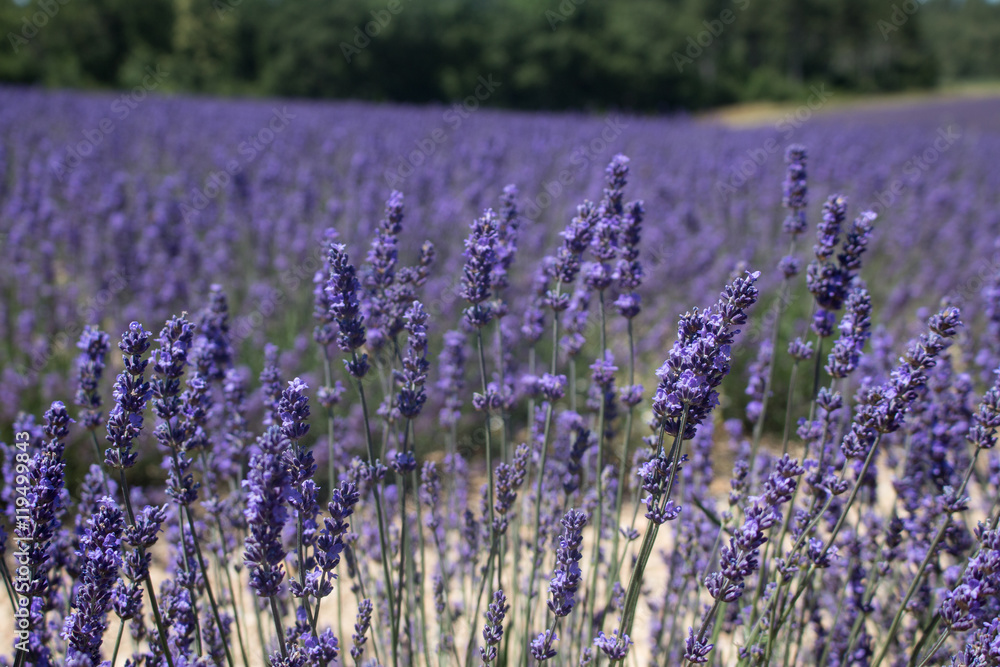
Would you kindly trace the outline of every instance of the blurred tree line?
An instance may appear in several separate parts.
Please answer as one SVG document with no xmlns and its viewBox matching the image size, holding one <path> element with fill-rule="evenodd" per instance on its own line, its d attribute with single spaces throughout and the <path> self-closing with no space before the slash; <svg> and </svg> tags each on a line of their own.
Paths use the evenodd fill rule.
<svg viewBox="0 0 1000 667">
<path fill-rule="evenodd" d="M 488 104 L 529 109 L 598 108 L 616 107 L 637 110 L 691 109 L 748 100 L 796 98 L 816 84 L 861 93 L 927 87 L 949 80 L 1000 78 L 1000 4 L 985 0 L 299 0 L 0 0 L 0 80 L 63 87 L 123 88 L 139 85 L 150 65 L 168 73 L 163 89 L 227 94 L 357 98 L 411 102 L 454 101 L 471 95 L 484 75 L 500 83 Z"/>
</svg>

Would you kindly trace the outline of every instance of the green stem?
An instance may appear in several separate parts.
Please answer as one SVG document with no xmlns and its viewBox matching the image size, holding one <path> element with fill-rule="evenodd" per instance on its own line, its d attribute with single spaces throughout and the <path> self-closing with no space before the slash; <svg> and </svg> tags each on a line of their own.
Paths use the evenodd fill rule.
<svg viewBox="0 0 1000 667">
<path fill-rule="evenodd" d="M 168 648 L 166 628 L 163 623 L 156 599 L 154 587 L 148 570 L 144 579 L 162 648 L 165 659 L 169 667 L 173 667 L 173 661 Z M 135 516 L 131 504 L 129 487 L 125 475 L 124 468 L 119 468 L 120 478 L 120 485 L 123 495 L 129 526 L 135 526 Z M 144 549 L 138 546 L 136 550 L 141 560 L 144 556 Z"/>
<path fill-rule="evenodd" d="M 270 596 L 269 598 L 270 606 L 274 623 L 279 645 L 282 656 L 286 662 L 288 659 L 288 654 L 285 642 L 284 634 L 280 618 L 280 614 L 275 596 Z"/>
<path fill-rule="evenodd" d="M 424 581 L 427 575 L 425 539 L 424 535 L 421 503 L 420 503 L 417 473 L 415 469 L 411 472 L 414 498 L 417 514 L 416 530 L 418 535 L 420 564 L 420 595 L 415 598 L 418 604 L 421 625 L 423 648 L 426 665 L 430 667 L 431 663 L 429 649 L 428 634 L 424 596 Z M 409 427 L 412 428 L 412 423 L 408 423 Z"/>
<path fill-rule="evenodd" d="M 751 479 L 755 475 L 753 465 L 756 460 L 768 406 L 770 402 L 770 397 L 777 356 L 777 349 L 780 331 L 780 321 L 789 298 L 790 279 L 786 277 L 782 281 L 781 290 L 773 310 L 775 317 L 772 327 L 771 344 L 771 353 L 764 382 L 763 395 L 761 401 L 761 411 L 754 425 L 752 436 L 752 442 L 750 458 L 751 467 Z M 794 254 L 795 242 L 793 237 L 789 251 L 789 255 Z"/>
<path fill-rule="evenodd" d="M 620 624 L 618 635 L 618 641 L 623 642 L 625 636 L 631 632 L 636 607 L 641 590 L 641 584 L 644 570 L 653 549 L 659 525 L 650 521 L 641 545 L 637 562 L 631 574 L 623 607 L 622 620 Z M 663 503 L 669 502 L 670 496 L 675 478 L 675 462 L 679 457 L 684 432 L 686 428 L 689 407 L 685 406 L 683 410 L 678 430 L 667 458 L 669 474 L 668 484 Z M 664 436 L 664 429 L 662 425 L 659 432 L 656 456 L 662 456 L 662 444 Z"/>
<path fill-rule="evenodd" d="M 488 405 L 485 410 L 485 440 L 488 498 L 488 511 L 490 536 L 494 535 L 494 487 L 492 457 L 491 414 Z M 482 331 L 480 327 L 477 331 L 477 345 L 481 379 L 481 385 L 484 398 L 487 394 L 487 383 L 486 366 Z"/>
<path fill-rule="evenodd" d="M 235 596 L 232 592 L 236 590 L 233 585 L 228 565 L 229 561 L 229 554 L 220 516 L 215 516 L 219 532 L 221 545 L 225 562 L 219 564 L 224 572 L 229 589 L 231 606 L 233 610 L 234 620 L 241 652 L 243 656 L 244 667 L 249 667 L 246 648 L 244 642 L 241 626 L 241 620 L 239 611 Z"/>
<path fill-rule="evenodd" d="M 332 407 L 327 409 L 327 438 L 328 460 L 328 481 L 330 488 L 331 499 L 335 483 L 334 452 L 334 417 Z M 324 369 L 325 385 L 332 389 L 332 373 L 330 357 L 326 345 L 322 346 L 324 361 Z"/>
<path fill-rule="evenodd" d="M 532 535 L 537 537 L 540 531 L 541 517 L 541 510 L 543 499 L 543 486 L 547 457 L 548 442 L 550 433 L 553 413 L 553 406 L 550 400 L 547 406 L 541 446 L 535 497 L 535 509 Z M 525 605 L 525 626 L 526 632 L 530 631 L 533 612 L 534 585 L 537 573 L 538 562 L 537 545 L 532 550 L 532 563 Z M 558 343 L 559 321 L 558 312 L 553 311 L 552 344 L 551 374 L 556 375 L 558 359 Z M 526 667 L 529 654 L 527 650 L 522 650 L 522 666 Z M 557 281 L 555 295 L 557 300 L 561 292 L 561 281 Z"/>
<path fill-rule="evenodd" d="M 873 460 L 881 439 L 880 432 L 869 451 L 846 504 L 817 560 L 821 560 L 826 555 L 836 538 L 846 519 L 860 488 L 860 481 L 863 480 Z M 780 628 L 800 597 L 811 582 L 816 570 L 814 563 L 809 564 L 787 609 L 776 621 L 772 621 L 772 628 Z M 819 522 L 832 502 L 833 495 L 827 501 L 800 536 L 793 546 L 786 560 L 790 560 L 798 551 L 805 542 L 806 537 Z M 771 606 L 775 605 L 782 596 L 779 589 L 778 594 L 771 599 L 754 625 L 745 645 L 751 646 L 755 641 L 760 631 L 760 619 L 764 617 Z"/>
<path fill-rule="evenodd" d="M 628 460 L 628 454 L 633 422 L 634 406 L 629 405 L 627 414 L 621 455 L 619 463 L 618 478 L 615 503 L 616 511 L 615 528 L 612 545 L 612 558 L 610 571 L 609 584 L 613 584 L 618 578 L 620 563 L 618 556 L 618 547 L 621 530 L 621 516 L 623 507 L 624 489 L 626 485 L 626 473 L 629 467 Z M 634 343 L 632 319 L 630 317 L 627 321 L 627 328 L 629 348 L 629 387 L 634 386 Z M 613 587 L 609 586 L 609 592 Z"/>
<path fill-rule="evenodd" d="M 125 619 L 120 619 L 119 629 L 118 630 L 116 639 L 110 664 L 110 667 L 115 667 L 125 624 Z"/>
<path fill-rule="evenodd" d="M 945 516 L 945 517 L 913 579 L 902 602 L 898 607 L 888 631 L 884 642 L 872 666 L 878 667 L 884 658 L 892 643 L 908 604 L 917 589 L 924 572 L 934 555 L 937 547 L 951 523 L 951 514 Z M 981 449 L 977 447 L 960 487 L 955 495 L 959 498 L 963 496 L 968 483 L 974 471 Z M 936 648 L 931 651 L 932 655 Z"/>
<path fill-rule="evenodd" d="M 591 583 L 588 593 L 587 612 L 582 623 L 590 623 L 592 628 L 594 623 L 594 613 L 597 594 L 599 561 L 600 557 L 600 545 L 602 534 L 604 498 L 603 481 L 603 451 L 605 424 L 605 400 L 602 387 L 602 394 L 599 400 L 597 448 L 597 469 L 596 473 L 597 493 L 596 519 L 594 523 L 594 540 L 591 558 Z M 604 363 L 607 346 L 606 339 L 606 317 L 604 292 L 600 291 L 598 300 L 601 325 L 600 330 L 600 345 L 601 349 L 599 362 Z"/>
<path fill-rule="evenodd" d="M 382 504 L 380 484 L 372 484 L 379 528 L 381 559 L 386 585 L 387 595 L 391 619 L 391 643 L 393 662 L 393 667 L 398 667 L 398 618 L 392 618 L 396 606 L 392 582 L 392 578 L 388 560 L 389 554 L 386 533 L 386 524 Z M 362 410 L 365 427 L 365 433 L 369 459 L 369 466 L 374 470 L 376 463 L 374 443 L 372 439 L 367 404 L 363 384 L 361 378 L 356 378 L 357 387 L 362 405 Z M 355 364 L 359 360 L 355 351 L 354 356 Z"/>
<path fill-rule="evenodd" d="M 186 513 L 192 534 L 192 539 L 195 549 L 196 557 L 204 578 L 206 593 L 208 597 L 218 632 L 222 636 L 224 626 L 222 622 L 215 597 L 213 593 L 208 570 L 201 550 L 192 515 L 188 507 Z M 228 642 L 223 639 L 223 645 L 229 667 L 233 667 L 233 660 Z"/>
<path fill-rule="evenodd" d="M 16 613 L 18 608 L 16 603 L 11 579 L 7 565 L 4 559 L 0 558 L 0 574 L 2 576 L 8 596 L 12 606 L 12 613 Z"/>
<path fill-rule="evenodd" d="M 925 667 L 935 654 L 949 637 L 951 633 L 951 629 L 949 627 L 941 636 L 937 642 L 932 646 L 928 653 L 919 664 L 918 667 Z M 914 658 L 918 655 L 916 649 L 914 652 Z"/>
</svg>

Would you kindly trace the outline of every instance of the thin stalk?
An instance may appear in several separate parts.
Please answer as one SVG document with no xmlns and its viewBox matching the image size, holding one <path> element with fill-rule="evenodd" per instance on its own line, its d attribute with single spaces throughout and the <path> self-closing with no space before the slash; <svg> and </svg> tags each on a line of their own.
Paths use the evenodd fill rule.
<svg viewBox="0 0 1000 667">
<path fill-rule="evenodd" d="M 216 520 L 219 531 L 221 545 L 225 562 L 220 564 L 225 573 L 226 580 L 230 593 L 230 600 L 233 611 L 241 653 L 243 654 L 244 667 L 249 667 L 241 626 L 241 620 L 240 615 L 235 597 L 232 593 L 235 589 L 233 585 L 228 565 L 229 561 L 229 554 L 220 517 L 216 515 Z"/>
<path fill-rule="evenodd" d="M 402 612 L 404 605 L 403 597 L 404 593 L 404 585 L 408 587 L 409 582 L 405 576 L 405 569 L 407 564 L 406 553 L 407 545 L 406 540 L 407 532 L 406 499 L 405 478 L 401 475 L 397 475 L 400 518 L 400 539 L 398 573 L 397 579 L 399 592 L 396 613 L 401 623 L 403 617 Z M 402 451 L 407 451 L 409 429 L 404 427 Z M 412 595 L 409 600 L 412 604 Z"/>
<path fill-rule="evenodd" d="M 540 529 L 541 517 L 541 508 L 543 500 L 543 483 L 547 458 L 547 447 L 552 423 L 553 407 L 551 400 L 547 406 L 539 461 L 535 500 L 535 510 L 532 535 L 537 537 Z M 532 552 L 532 563 L 525 605 L 525 631 L 530 631 L 533 608 L 534 586 L 537 573 L 538 561 L 537 546 Z M 552 344 L 551 374 L 556 375 L 558 359 L 558 343 L 559 321 L 558 312 L 553 311 Z M 522 650 L 522 665 L 526 667 L 528 658 L 528 651 Z M 555 293 L 557 300 L 561 292 L 561 281 L 557 281 Z"/>
<path fill-rule="evenodd" d="M 903 615 L 909 602 L 916 590 L 927 566 L 935 554 L 936 549 L 951 521 L 950 516 L 946 516 L 917 571 L 916 575 L 910 585 L 904 598 L 900 604 L 886 635 L 885 640 L 871 667 L 878 667 L 886 655 L 894 639 Z"/>
<path fill-rule="evenodd" d="M 413 634 L 410 616 L 412 615 L 412 606 L 415 602 L 415 598 L 411 573 L 412 559 L 406 559 L 408 526 L 407 525 L 405 477 L 399 476 L 398 482 L 399 486 L 398 494 L 400 499 L 400 551 L 398 579 L 399 583 L 398 615 L 402 624 L 404 616 L 403 612 L 404 606 L 407 612 L 406 650 L 411 663 L 413 659 L 412 644 Z M 406 597 L 406 601 L 404 605 L 404 593 Z"/>
<path fill-rule="evenodd" d="M 492 579 L 492 573 L 493 561 L 497 548 L 497 541 L 494 537 L 491 541 L 491 546 L 486 565 L 487 569 L 485 576 L 481 577 L 479 591 L 476 597 L 475 611 L 469 622 L 470 628 L 470 635 L 466 653 L 466 666 L 470 667 L 476 636 L 476 624 L 479 617 L 479 611 L 481 606 L 481 602 L 486 583 Z"/>
<path fill-rule="evenodd" d="M 188 508 L 186 513 L 192 534 L 192 539 L 195 549 L 196 557 L 204 577 L 206 593 L 209 599 L 217 629 L 221 635 L 223 626 L 217 603 L 212 590 L 208 570 L 201 550 L 192 515 Z M 233 667 L 233 660 L 228 642 L 223 641 L 223 645 L 229 667 Z"/>
<path fill-rule="evenodd" d="M 761 411 L 753 429 L 750 461 L 752 466 L 756 459 L 763 432 L 763 427 L 769 403 L 777 354 L 777 349 L 780 331 L 780 321 L 789 298 L 790 283 L 789 278 L 785 277 L 782 282 L 780 294 L 773 310 L 775 314 L 771 335 L 771 354 L 766 373 L 761 404 Z M 791 242 L 789 253 L 790 255 L 794 253 L 795 242 L 794 237 Z M 751 479 L 755 469 L 751 468 Z"/>
<path fill-rule="evenodd" d="M 167 643 L 167 635 L 156 599 L 154 587 L 148 570 L 144 579 L 154 617 L 164 656 L 169 667 L 174 667 Z M 135 526 L 134 512 L 131 505 L 129 488 L 123 468 L 119 468 L 120 478 L 120 485 L 124 498 L 129 526 Z M 140 558 L 144 557 L 144 548 L 137 547 Z"/>
<path fill-rule="evenodd" d="M 255 598 L 252 603 L 255 614 L 257 633 L 261 648 L 261 656 L 265 661 L 268 654 L 268 648 L 263 629 L 263 621 L 261 615 L 259 606 Z"/>
<path fill-rule="evenodd" d="M 0 574 L 2 576 L 8 596 L 12 606 L 12 613 L 16 613 L 18 608 L 16 603 L 11 579 L 7 565 L 4 559 L 0 558 Z"/>
<path fill-rule="evenodd" d="M 633 421 L 634 406 L 629 405 L 627 411 L 622 452 L 619 463 L 618 478 L 615 503 L 616 509 L 615 530 L 612 545 L 612 559 L 610 571 L 609 585 L 617 580 L 619 568 L 618 549 L 621 525 L 621 517 L 623 506 L 624 490 L 626 483 L 626 473 L 628 469 L 628 454 Z M 627 321 L 627 328 L 629 352 L 629 364 L 628 369 L 629 387 L 634 386 L 634 370 L 635 364 L 633 328 L 632 320 L 630 317 Z"/>
<path fill-rule="evenodd" d="M 951 629 L 949 627 L 941 636 L 937 642 L 932 646 L 928 653 L 919 664 L 918 667 L 925 667 L 935 654 L 949 637 L 951 633 Z M 914 658 L 918 655 L 915 649 L 914 654 Z"/>
<path fill-rule="evenodd" d="M 411 471 L 414 496 L 414 502 L 417 512 L 417 520 L 416 529 L 418 533 L 420 565 L 420 594 L 417 598 L 421 624 L 423 647 L 426 665 L 430 667 L 431 663 L 430 658 L 425 606 L 423 593 L 424 589 L 424 581 L 427 575 L 425 539 L 421 505 L 419 495 L 419 490 L 416 469 Z M 412 428 L 412 422 L 408 427 Z"/>
<path fill-rule="evenodd" d="M 936 548 L 944 536 L 947 529 L 951 524 L 951 515 L 946 515 L 911 583 L 903 600 L 899 606 L 887 633 L 886 638 L 872 666 L 878 667 L 888 651 L 892 643 L 908 604 L 916 590 L 926 568 L 935 554 Z M 981 449 L 977 447 L 960 487 L 955 496 L 961 498 L 974 471 Z"/>
<path fill-rule="evenodd" d="M 334 452 L 334 417 L 332 407 L 327 409 L 327 438 L 328 460 L 328 482 L 330 486 L 331 500 L 335 483 Z M 332 388 L 332 373 L 330 356 L 326 345 L 322 345 L 324 361 L 324 369 L 325 385 Z"/>
<path fill-rule="evenodd" d="M 186 535 L 186 531 L 184 523 L 184 507 L 178 504 L 178 525 L 180 532 L 181 561 L 183 570 L 189 583 L 188 588 L 192 606 L 196 607 L 197 602 L 194 578 L 190 576 L 190 567 L 188 561 L 188 551 Z M 196 640 L 199 656 L 203 655 L 203 648 L 201 638 L 201 632 L 200 621 L 197 613 L 194 613 L 195 629 Z M 175 467 L 178 465 L 176 452 L 174 452 Z M 208 576 L 206 572 L 205 576 L 206 580 Z M 180 470 L 179 466 L 175 469 Z"/>
<path fill-rule="evenodd" d="M 490 530 L 491 540 L 494 536 L 494 487 L 492 453 L 492 439 L 491 434 L 492 428 L 490 411 L 488 405 L 485 411 L 485 441 L 487 476 L 488 498 L 488 513 L 490 524 Z M 487 396 L 487 381 L 485 355 L 482 331 L 480 327 L 477 331 L 477 345 L 483 396 Z"/>
<path fill-rule="evenodd" d="M 92 442 L 94 446 L 96 455 L 96 461 L 100 466 L 104 461 L 104 457 L 101 451 L 98 439 L 94 430 L 91 430 L 90 433 Z M 113 663 L 111 667 L 114 667 Z"/>
<path fill-rule="evenodd" d="M 860 486 L 857 482 L 853 488 L 846 504 L 821 552 L 818 560 L 823 558 L 831 547 L 844 523 L 858 493 Z M 784 622 L 805 589 L 810 584 L 815 573 L 815 565 L 810 563 L 803 576 L 787 609 L 776 621 L 772 621 L 772 627 L 780 627 Z M 795 554 L 805 542 L 806 537 L 819 522 L 832 501 L 831 495 L 822 508 L 803 532 L 793 546 L 789 554 L 789 558 Z M 760 619 L 766 615 L 766 610 L 784 596 L 779 593 L 773 597 L 754 625 L 745 645 L 751 645 L 756 639 L 760 631 Z M 859 482 L 864 478 L 873 460 L 881 439 L 881 432 L 874 442 L 857 477 Z"/>
<path fill-rule="evenodd" d="M 380 487 L 376 482 L 372 486 L 378 520 L 381 558 L 385 578 L 388 601 L 390 610 L 395 610 L 395 603 L 391 572 L 388 561 L 389 555 L 386 534 L 386 524 L 382 505 Z M 369 459 L 369 465 L 374 469 L 376 461 L 374 443 L 372 439 L 366 399 L 363 384 L 360 378 L 356 378 L 357 386 L 361 401 Z M 391 643 L 394 667 L 398 667 L 398 618 L 391 618 Z M 353 361 L 357 362 L 357 353 L 355 352 Z"/>
<path fill-rule="evenodd" d="M 278 608 L 276 596 L 270 596 L 269 601 L 276 632 L 281 653 L 283 658 L 287 663 L 288 655 L 284 635 L 280 618 L 280 612 Z"/>
<path fill-rule="evenodd" d="M 626 594 L 618 636 L 620 642 L 631 631 L 636 607 L 641 590 L 641 584 L 643 573 L 654 545 L 659 525 L 650 521 L 641 545 L 637 562 L 631 574 Z M 681 418 L 678 430 L 667 458 L 670 475 L 664 501 L 668 503 L 675 478 L 676 480 L 675 462 L 679 457 L 684 432 L 686 428 L 688 413 L 688 409 L 685 405 Z M 658 439 L 657 456 L 662 456 L 662 444 L 664 436 L 664 430 L 661 425 Z"/>
<path fill-rule="evenodd" d="M 116 639 L 110 664 L 110 667 L 115 667 L 118 653 L 125 625 L 125 619 L 120 619 L 119 629 L 118 630 Z"/>
<path fill-rule="evenodd" d="M 583 623 L 589 623 L 593 628 L 595 604 L 597 596 L 598 574 L 600 555 L 600 545 L 602 533 L 604 500 L 603 479 L 603 451 L 605 424 L 605 399 L 602 388 L 600 399 L 598 418 L 597 463 L 596 479 L 597 485 L 597 496 L 596 519 L 594 523 L 595 534 L 591 558 L 591 584 L 588 593 L 587 611 Z M 604 363 L 607 346 L 606 335 L 606 316 L 604 292 L 600 291 L 598 300 L 601 325 L 600 330 L 600 362 Z"/>
</svg>

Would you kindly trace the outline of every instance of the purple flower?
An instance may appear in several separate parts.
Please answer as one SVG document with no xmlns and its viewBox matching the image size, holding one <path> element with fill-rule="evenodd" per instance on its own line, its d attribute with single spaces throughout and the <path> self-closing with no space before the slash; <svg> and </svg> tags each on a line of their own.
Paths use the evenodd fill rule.
<svg viewBox="0 0 1000 667">
<path fill-rule="evenodd" d="M 867 290 L 862 288 L 855 288 L 850 294 L 845 305 L 846 311 L 840 326 L 841 336 L 834 344 L 825 369 L 833 378 L 845 378 L 857 368 L 863 348 L 870 335 L 872 306 L 870 296 Z"/>
<path fill-rule="evenodd" d="M 617 628 L 611 635 L 607 635 L 601 630 L 598 635 L 594 640 L 594 644 L 613 662 L 619 660 L 624 660 L 627 656 L 629 648 L 633 643 L 631 639 L 627 634 L 619 638 Z"/>
<path fill-rule="evenodd" d="M 249 533 L 246 540 L 244 560 L 250 571 L 250 585 L 260 597 L 271 597 L 278 594 L 284 575 L 283 562 L 286 554 L 281 535 L 288 513 L 286 507 L 289 491 L 290 478 L 282 458 L 290 443 L 278 427 L 272 426 L 258 441 L 259 452 L 252 457 L 247 477 L 242 483 L 247 495 L 245 515 Z"/>
<path fill-rule="evenodd" d="M 902 426 L 905 415 L 927 380 L 926 372 L 936 364 L 936 358 L 947 346 L 961 324 L 958 308 L 947 308 L 929 319 L 929 333 L 922 334 L 919 340 L 912 343 L 887 382 L 881 385 L 862 388 L 851 431 L 844 437 L 842 448 L 847 457 L 862 460 L 866 458 L 879 433 L 884 434 L 894 432 Z"/>
<path fill-rule="evenodd" d="M 200 372 L 210 380 L 216 381 L 223 379 L 226 371 L 232 366 L 233 352 L 231 344 L 228 301 L 221 285 L 213 284 L 210 288 L 209 304 L 200 315 L 198 323 L 198 351 L 196 355 L 196 364 Z"/>
<path fill-rule="evenodd" d="M 782 205 L 790 211 L 784 222 L 784 230 L 794 237 L 804 232 L 807 227 L 805 212 L 808 202 L 807 171 L 806 167 L 807 151 L 805 147 L 798 144 L 787 146 L 785 157 L 785 161 L 787 165 L 786 175 L 783 185 L 783 192 Z"/>
<path fill-rule="evenodd" d="M 452 330 L 444 334 L 444 346 L 439 357 L 439 364 L 440 378 L 436 384 L 437 389 L 444 394 L 444 404 L 440 412 L 440 419 L 442 426 L 451 427 L 458 423 L 460 417 L 463 401 L 461 396 L 465 385 L 465 336 L 461 331 Z"/>
<path fill-rule="evenodd" d="M 685 644 L 684 659 L 689 661 L 694 664 L 702 664 L 708 661 L 708 655 L 715 646 L 708 643 L 701 638 L 695 636 L 694 629 L 689 627 L 689 634 Z"/>
<path fill-rule="evenodd" d="M 335 340 L 336 334 L 333 326 L 335 319 L 332 310 L 332 302 L 327 288 L 330 284 L 332 273 L 329 252 L 324 257 L 322 268 L 314 274 L 313 281 L 315 286 L 313 290 L 314 300 L 313 316 L 317 321 L 313 335 L 315 341 L 324 351 Z M 332 244 L 338 236 L 337 230 L 328 227 L 324 232 L 325 244 Z"/>
<path fill-rule="evenodd" d="M 498 590 L 493 594 L 493 599 L 485 613 L 486 623 L 482 632 L 485 645 L 479 649 L 483 664 L 487 665 L 496 659 L 499 645 L 503 637 L 503 623 L 507 607 L 506 598 L 502 590 Z"/>
<path fill-rule="evenodd" d="M 74 402 L 82 408 L 80 415 L 80 421 L 86 430 L 93 431 L 101 425 L 102 417 L 100 408 L 102 401 L 98 388 L 106 363 L 106 356 L 110 346 L 108 334 L 86 325 L 76 346 L 82 351 L 77 362 L 78 388 Z"/>
<path fill-rule="evenodd" d="M 567 616 L 572 611 L 576 593 L 582 578 L 579 562 L 582 557 L 580 550 L 582 542 L 582 531 L 589 517 L 584 513 L 571 508 L 560 522 L 564 528 L 556 554 L 556 563 L 549 589 L 550 596 L 548 607 L 556 617 Z"/>
<path fill-rule="evenodd" d="M 359 605 L 356 622 L 354 626 L 354 632 L 352 635 L 353 645 L 350 652 L 357 664 L 361 666 L 361 661 L 364 651 L 364 647 L 367 640 L 367 633 L 371 623 L 371 616 L 373 609 L 373 605 L 369 599 L 363 599 Z"/>
<path fill-rule="evenodd" d="M 535 637 L 530 643 L 530 652 L 533 658 L 540 662 L 543 662 L 552 658 L 557 654 L 556 650 L 551 646 L 559 638 L 553 630 L 548 629 Z"/>
<path fill-rule="evenodd" d="M 674 344 L 666 361 L 655 373 L 660 381 L 653 399 L 653 410 L 657 426 L 670 435 L 677 435 L 682 417 L 686 412 L 686 424 L 683 437 L 689 439 L 694 436 L 697 426 L 705 420 L 718 401 L 718 395 L 715 389 L 730 370 L 730 346 L 739 331 L 736 327 L 746 322 L 746 309 L 757 301 L 758 292 L 754 285 L 760 274 L 748 272 L 745 277 L 738 278 L 728 286 L 715 306 L 703 312 L 696 310 L 681 317 L 678 329 L 678 339 Z"/>
<path fill-rule="evenodd" d="M 308 421 L 310 414 L 307 391 L 308 385 L 297 377 L 293 380 L 288 382 L 288 386 L 282 391 L 277 408 L 277 413 L 281 421 L 282 436 L 295 443 L 307 434 L 310 428 Z"/>
<path fill-rule="evenodd" d="M 343 352 L 354 353 L 366 343 L 366 331 L 360 312 L 360 305 L 357 294 L 360 287 L 355 268 L 350 262 L 344 245 L 330 243 L 327 249 L 327 253 L 330 266 L 330 277 L 325 289 L 329 299 L 330 311 L 339 328 L 338 345 Z M 352 376 L 358 378 L 364 377 L 368 369 L 367 354 L 362 354 L 359 360 L 349 359 L 345 361 L 345 365 Z"/>
<path fill-rule="evenodd" d="M 427 358 L 427 342 L 426 327 L 428 316 L 420 301 L 414 301 L 406 313 L 405 318 L 408 335 L 408 349 L 403 361 L 403 370 L 397 372 L 396 378 L 400 388 L 397 394 L 397 405 L 404 418 L 413 419 L 419 414 L 426 399 L 425 387 L 429 365 Z"/>
<path fill-rule="evenodd" d="M 110 413 L 107 423 L 107 439 L 113 446 L 106 450 L 106 464 L 113 468 L 131 468 L 139 456 L 131 450 L 133 442 L 143 427 L 143 413 L 151 393 L 150 384 L 143 379 L 148 360 L 142 358 L 150 346 L 149 335 L 138 322 L 131 322 L 128 331 L 123 334 L 119 347 L 122 351 L 126 370 L 118 376 L 113 393 L 116 402 Z"/>
<path fill-rule="evenodd" d="M 121 540 L 124 524 L 122 513 L 111 498 L 100 499 L 96 512 L 88 522 L 87 534 L 81 542 L 79 554 L 84 563 L 81 579 L 77 588 L 73 609 L 66 620 L 63 636 L 69 643 L 68 658 L 80 653 L 88 657 L 95 666 L 101 663 L 100 649 L 107 626 L 107 615 L 112 603 L 112 593 L 122 563 Z"/>
<path fill-rule="evenodd" d="M 493 311 L 486 302 L 491 295 L 492 277 L 497 260 L 497 236 L 498 219 L 492 209 L 487 209 L 482 216 L 476 219 L 470 226 L 470 233 L 465 242 L 463 277 L 461 295 L 470 305 L 465 311 L 465 320 L 472 328 L 481 328 L 490 322 L 493 316 Z"/>
</svg>

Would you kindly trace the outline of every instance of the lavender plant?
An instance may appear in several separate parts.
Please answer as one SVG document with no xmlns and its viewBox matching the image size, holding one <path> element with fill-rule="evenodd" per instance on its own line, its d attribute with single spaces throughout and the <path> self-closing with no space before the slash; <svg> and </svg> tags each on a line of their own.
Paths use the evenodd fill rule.
<svg viewBox="0 0 1000 667">
<path fill-rule="evenodd" d="M 324 210 L 339 223 L 281 237 L 311 259 L 286 277 L 283 295 L 254 311 L 297 331 L 270 341 L 241 311 L 264 292 L 260 285 L 166 280 L 197 316 L 171 316 L 155 339 L 135 320 L 121 336 L 122 365 L 108 360 L 108 336 L 94 325 L 82 330 L 77 367 L 49 387 L 55 397 L 70 386 L 77 412 L 54 400 L 40 425 L 27 412 L 17 417 L 13 444 L 3 444 L 2 576 L 15 624 L 6 665 L 324 667 L 349 661 L 361 666 L 712 664 L 717 665 L 1000 665 L 1000 559 L 997 440 L 1000 406 L 995 278 L 959 312 L 954 295 L 917 317 L 926 324 L 914 330 L 884 283 L 891 265 L 871 261 L 880 234 L 902 234 L 896 217 L 863 209 L 848 224 L 853 198 L 831 193 L 817 212 L 809 198 L 840 177 L 820 156 L 794 144 L 765 210 L 791 238 L 772 272 L 751 271 L 740 259 L 761 257 L 737 239 L 723 249 L 726 270 L 689 275 L 683 300 L 664 306 L 655 289 L 678 279 L 679 255 L 664 262 L 656 243 L 704 221 L 679 198 L 666 202 L 648 187 L 646 153 L 615 155 L 558 233 L 550 253 L 514 185 L 453 207 L 448 220 L 471 219 L 463 244 L 413 238 L 400 191 L 389 194 L 370 240 L 356 238 L 366 226 L 340 224 L 356 201 L 327 198 Z M 288 202 L 261 197 L 245 183 L 212 205 L 224 216 L 282 211 Z M 154 201 L 137 202 L 119 182 L 94 206 L 119 222 L 130 206 L 149 207 L 148 216 L 171 216 Z M 318 199 L 311 182 L 284 224 L 289 233 Z M 166 223 L 152 223 L 154 246 L 187 252 Z M 801 272 L 795 246 L 816 220 L 811 263 Z M 90 449 L 102 424 L 109 444 L 92 467 Z M 309 301 L 314 322 L 306 335 L 297 305 Z M 778 387 L 784 389 L 784 415 L 770 415 Z M 349 213 L 366 222 L 380 215 L 372 206 Z M 272 261 L 267 248 L 248 260 L 248 267 Z M 364 265 L 351 263 L 351 248 L 367 248 Z M 670 240 L 695 263 L 700 249 Z M 626 201 L 627 187 L 654 198 Z M 110 388 L 102 375 L 110 367 L 120 371 Z"/>
</svg>

